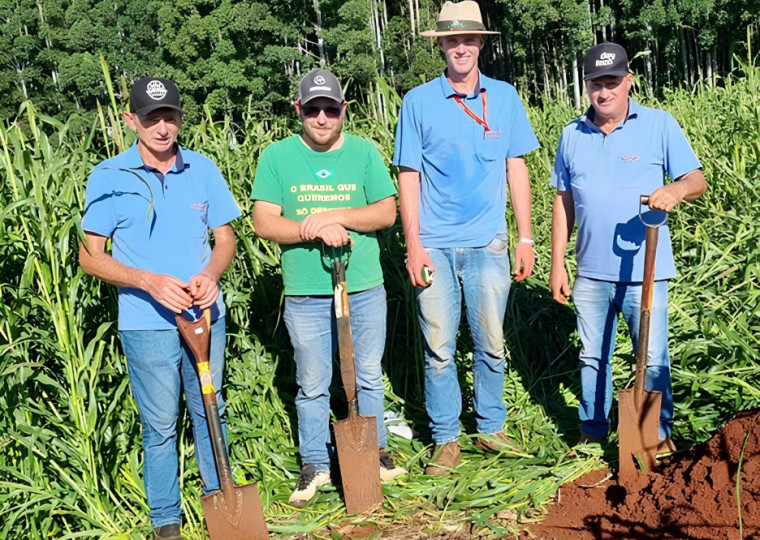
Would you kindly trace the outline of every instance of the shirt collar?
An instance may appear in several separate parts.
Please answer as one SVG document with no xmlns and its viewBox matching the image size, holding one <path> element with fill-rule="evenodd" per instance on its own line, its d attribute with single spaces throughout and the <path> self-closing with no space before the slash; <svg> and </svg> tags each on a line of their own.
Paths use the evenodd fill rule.
<svg viewBox="0 0 760 540">
<path fill-rule="evenodd" d="M 153 168 L 146 165 L 139 153 L 137 146 L 137 140 L 127 151 L 122 154 L 122 159 L 126 168 L 136 169 L 143 168 L 147 170 L 153 170 Z M 181 146 L 175 143 L 176 151 L 177 149 L 175 162 L 169 172 L 180 172 L 189 166 L 184 160 Z"/>
<path fill-rule="evenodd" d="M 639 112 L 642 107 L 637 103 L 633 99 L 629 98 L 628 103 L 628 114 L 622 125 L 624 125 L 627 121 L 638 117 Z M 594 113 L 593 107 L 590 106 L 580 118 L 580 122 L 593 129 L 600 130 L 593 121 Z"/>
<path fill-rule="evenodd" d="M 488 78 L 483 75 L 478 71 L 478 80 L 472 93 L 466 96 L 455 91 L 446 77 L 446 72 L 445 70 L 439 78 L 441 85 L 442 91 L 445 98 L 450 98 L 457 95 L 466 99 L 473 99 L 478 97 L 482 91 L 486 90 Z"/>
</svg>

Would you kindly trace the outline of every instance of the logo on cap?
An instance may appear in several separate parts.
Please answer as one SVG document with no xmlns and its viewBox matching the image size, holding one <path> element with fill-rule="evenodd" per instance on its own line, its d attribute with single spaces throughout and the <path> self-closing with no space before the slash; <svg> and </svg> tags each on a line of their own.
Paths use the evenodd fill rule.
<svg viewBox="0 0 760 540">
<path fill-rule="evenodd" d="M 324 85 L 325 83 L 326 82 L 324 77 L 320 75 L 316 75 L 314 79 L 314 83 L 317 85 Z"/>
<path fill-rule="evenodd" d="M 165 97 L 167 93 L 167 89 L 161 81 L 153 80 L 148 83 L 147 87 L 146 92 L 152 99 L 156 100 L 160 100 Z"/>
<path fill-rule="evenodd" d="M 602 52 L 599 58 L 594 65 L 599 66 L 605 66 L 612 65 L 616 57 L 615 53 L 606 52 Z"/>
</svg>

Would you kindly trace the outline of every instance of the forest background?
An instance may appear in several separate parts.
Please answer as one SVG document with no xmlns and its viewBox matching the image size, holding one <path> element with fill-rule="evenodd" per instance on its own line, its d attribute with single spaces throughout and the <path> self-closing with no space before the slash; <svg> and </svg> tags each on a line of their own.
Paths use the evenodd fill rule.
<svg viewBox="0 0 760 540">
<path fill-rule="evenodd" d="M 444 64 L 432 40 L 417 34 L 434 26 L 440 3 L 427 0 L 284 0 L 270 3 L 229 0 L 178 1 L 0 0 L 0 539 L 144 538 L 151 531 L 143 486 L 140 425 L 116 331 L 116 289 L 83 274 L 77 263 L 85 180 L 95 164 L 127 148 L 136 138 L 120 121 L 131 82 L 145 75 L 168 76 L 179 83 L 187 113 L 179 141 L 217 162 L 245 215 L 233 223 L 239 240 L 236 258 L 222 281 L 228 312 L 228 360 L 225 371 L 231 458 L 238 483 L 257 481 L 270 531 L 281 535 L 306 534 L 324 538 L 352 535 L 354 526 L 377 537 L 379 533 L 504 536 L 521 534 L 527 522 L 539 520 L 563 483 L 617 460 L 615 432 L 604 445 L 578 446 L 578 339 L 572 307 L 556 304 L 548 291 L 550 216 L 554 193 L 547 185 L 561 129 L 585 107 L 579 65 L 586 47 L 608 38 L 628 47 L 635 76 L 634 98 L 643 104 L 668 110 L 678 120 L 704 166 L 709 191 L 695 203 L 680 205 L 669 217 L 679 276 L 672 282 L 669 311 L 676 440 L 682 448 L 704 441 L 739 410 L 760 406 L 760 85 L 755 53 L 760 27 L 760 0 L 666 0 L 640 1 L 512 0 L 480 2 L 488 27 L 503 33 L 488 38 L 480 68 L 518 86 L 541 147 L 525 156 L 532 183 L 536 269 L 530 279 L 513 285 L 504 328 L 509 360 L 504 392 L 509 414 L 506 429 L 525 451 L 485 456 L 472 445 L 472 347 L 464 324 L 456 357 L 464 396 L 462 463 L 453 476 L 438 479 L 422 474 L 431 447 L 423 394 L 423 361 L 413 293 L 404 266 L 404 238 L 399 222 L 379 235 L 389 312 L 388 337 L 383 363 L 389 426 L 407 423 L 416 433 L 412 440 L 390 433 L 389 450 L 411 474 L 383 487 L 384 507 L 368 518 L 346 515 L 339 488 L 327 488 L 302 512 L 287 504 L 298 474 L 293 353 L 280 318 L 282 285 L 278 246 L 257 239 L 250 216 L 250 193 L 261 151 L 297 128 L 291 102 L 300 76 L 323 61 L 345 81 L 350 102 L 344 128 L 373 141 L 389 164 L 400 100 L 406 90 L 441 73 Z M 178 427 L 185 538 L 205 538 L 190 425 L 187 419 Z M 612 371 L 616 390 L 631 385 L 633 356 L 626 330 L 621 328 Z M 332 409 L 337 419 L 346 415 L 337 376 Z M 515 226 L 507 211 L 513 243 Z"/>
</svg>

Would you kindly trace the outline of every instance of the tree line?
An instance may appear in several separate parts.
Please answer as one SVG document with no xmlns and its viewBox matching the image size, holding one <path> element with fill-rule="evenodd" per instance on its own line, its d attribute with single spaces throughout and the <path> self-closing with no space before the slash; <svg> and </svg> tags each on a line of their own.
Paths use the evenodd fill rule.
<svg viewBox="0 0 760 540">
<path fill-rule="evenodd" d="M 0 0 L 0 113 L 4 119 L 14 115 L 23 101 L 32 100 L 41 113 L 64 117 L 78 111 L 91 111 L 109 99 L 103 69 L 109 70 L 117 98 L 125 100 L 130 82 L 147 75 L 166 76 L 176 81 L 183 93 L 187 117 L 192 123 L 204 115 L 240 117 L 245 111 L 259 111 L 267 117 L 284 113 L 290 104 L 300 77 L 314 66 L 327 65 L 348 85 L 348 96 L 363 102 L 376 98 L 383 107 L 380 85 L 387 83 L 401 93 L 438 75 L 445 65 L 432 39 L 419 36 L 419 31 L 434 28 L 441 0 L 14 0 Z M 502 33 L 489 38 L 482 54 L 482 69 L 514 84 L 529 100 L 554 99 L 581 108 L 583 51 L 595 43 L 609 39 L 627 47 L 641 86 L 656 94 L 676 85 L 716 84 L 733 69 L 733 57 L 751 55 L 751 43 L 760 28 L 760 0 L 523 0 L 480 0 L 485 25 Z"/>
</svg>

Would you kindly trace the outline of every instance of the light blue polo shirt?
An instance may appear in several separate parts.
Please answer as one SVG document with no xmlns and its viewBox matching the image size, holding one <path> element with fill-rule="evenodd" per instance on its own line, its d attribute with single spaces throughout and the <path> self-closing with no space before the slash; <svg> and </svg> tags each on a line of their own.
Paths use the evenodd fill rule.
<svg viewBox="0 0 760 540">
<path fill-rule="evenodd" d="M 649 195 L 664 184 L 664 173 L 674 179 L 702 167 L 676 120 L 666 111 L 644 107 L 629 99 L 628 117 L 607 136 L 590 119 L 593 109 L 566 126 L 561 135 L 551 183 L 559 191 L 571 192 L 574 201 L 575 215 L 578 228 L 576 247 L 578 275 L 589 278 L 617 282 L 641 282 L 643 278 L 646 230 L 638 216 L 640 195 Z M 674 278 L 676 274 L 668 227 L 660 227 L 654 279 L 661 280 Z"/>
<path fill-rule="evenodd" d="M 86 191 L 86 203 L 82 226 L 85 231 L 111 238 L 113 258 L 130 267 L 173 276 L 185 282 L 205 268 L 210 260 L 209 230 L 225 225 L 240 215 L 240 211 L 219 170 L 211 160 L 201 154 L 178 147 L 175 165 L 165 176 L 144 164 L 135 144 L 126 151 L 97 165 L 90 174 Z M 119 287 L 119 330 L 156 330 L 176 328 L 174 313 L 159 304 L 147 293 L 136 288 Z M 212 321 L 225 314 L 222 292 L 211 310 Z"/>
<path fill-rule="evenodd" d="M 396 132 L 394 164 L 420 171 L 419 214 L 421 243 L 425 247 L 437 248 L 456 247 L 481 247 L 487 245 L 497 233 L 506 233 L 506 158 L 518 157 L 538 147 L 538 142 L 529 123 L 524 107 L 514 86 L 479 74 L 479 82 L 472 94 L 460 96 L 469 108 L 482 119 L 483 111 L 481 92 L 487 95 L 487 122 L 491 131 L 500 133 L 498 138 L 486 138 L 484 128 L 462 110 L 453 98 L 457 94 L 443 73 L 439 78 L 411 90 L 404 97 Z"/>
</svg>

